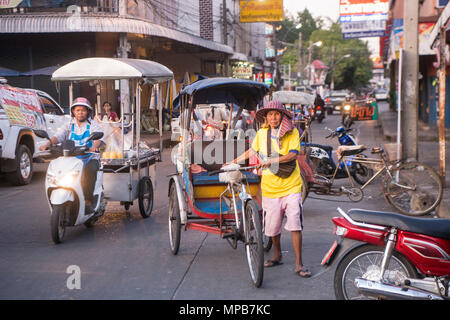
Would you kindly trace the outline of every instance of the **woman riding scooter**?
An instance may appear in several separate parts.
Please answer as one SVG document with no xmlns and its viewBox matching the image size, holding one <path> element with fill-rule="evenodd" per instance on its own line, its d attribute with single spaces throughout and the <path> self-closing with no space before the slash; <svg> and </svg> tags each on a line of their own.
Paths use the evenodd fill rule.
<svg viewBox="0 0 450 320">
<path fill-rule="evenodd" d="M 89 101 L 86 98 L 80 97 L 74 100 L 71 107 L 71 121 L 60 128 L 47 144 L 40 147 L 41 151 L 45 150 L 54 144 L 67 140 L 71 140 L 75 142 L 75 146 L 87 146 L 91 152 L 99 152 L 99 149 L 104 142 L 103 138 L 99 140 L 86 142 L 92 132 L 104 132 L 96 121 L 91 121 L 93 110 Z M 93 208 L 92 209 L 93 194 L 96 181 L 97 173 L 100 167 L 98 159 L 94 159 L 90 158 L 85 166 L 83 170 L 82 183 L 85 200 L 86 212 L 92 212 Z"/>
</svg>

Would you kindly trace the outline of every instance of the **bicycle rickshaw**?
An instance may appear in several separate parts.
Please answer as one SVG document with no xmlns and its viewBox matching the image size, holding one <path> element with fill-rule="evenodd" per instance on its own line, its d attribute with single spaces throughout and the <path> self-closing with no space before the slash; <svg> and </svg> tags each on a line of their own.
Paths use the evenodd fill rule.
<svg viewBox="0 0 450 320">
<path fill-rule="evenodd" d="M 101 121 L 101 126 L 110 126 L 110 132 L 105 134 L 106 138 L 113 137 L 118 148 L 115 152 L 102 152 L 101 159 L 103 175 L 103 191 L 106 207 L 106 201 L 116 201 L 125 206 L 126 212 L 137 198 L 141 216 L 146 219 L 151 215 L 153 204 L 153 185 L 155 181 L 155 163 L 161 161 L 161 149 L 151 148 L 141 142 L 141 92 L 144 85 L 151 85 L 153 91 L 157 84 L 169 81 L 173 78 L 173 72 L 166 67 L 153 61 L 136 59 L 104 58 L 98 57 L 76 60 L 65 65 L 54 72 L 52 76 L 52 81 L 69 81 L 69 99 L 73 102 L 73 84 L 86 81 L 91 85 L 95 85 L 97 97 L 95 114 L 100 114 L 101 98 L 101 90 L 107 86 L 106 80 L 118 81 L 114 85 L 121 91 L 120 116 L 119 122 Z M 106 151 L 110 140 L 107 140 Z"/>
<path fill-rule="evenodd" d="M 248 149 L 252 138 L 233 131 L 243 109 L 255 110 L 268 91 L 268 86 L 258 82 L 228 78 L 212 78 L 198 81 L 182 89 L 178 97 L 180 104 L 180 123 L 182 131 L 182 139 L 177 148 L 177 152 L 172 152 L 172 160 L 175 165 L 176 173 L 170 175 L 169 190 L 169 233 L 171 252 L 176 255 L 180 247 L 181 228 L 202 231 L 219 235 L 230 243 L 233 248 L 237 248 L 238 241 L 243 241 L 252 282 L 257 287 L 261 286 L 263 279 L 263 240 L 260 205 L 255 200 L 260 194 L 260 179 L 248 162 L 241 167 L 237 165 L 229 165 L 222 168 L 223 164 L 229 163 Z M 228 121 L 225 139 L 208 141 L 201 139 L 193 139 L 191 120 L 195 115 L 195 107 L 205 104 L 234 104 L 240 107 L 238 113 Z M 203 172 L 193 172 L 196 166 L 203 168 Z"/>
</svg>

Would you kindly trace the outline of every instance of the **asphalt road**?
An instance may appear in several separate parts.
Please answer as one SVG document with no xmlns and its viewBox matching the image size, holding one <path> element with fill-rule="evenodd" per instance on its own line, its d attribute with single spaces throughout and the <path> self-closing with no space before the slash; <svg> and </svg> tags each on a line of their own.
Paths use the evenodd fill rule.
<svg viewBox="0 0 450 320">
<path fill-rule="evenodd" d="M 168 207 L 168 175 L 174 171 L 169 159 L 170 149 L 163 152 L 163 163 L 157 164 L 154 211 L 149 219 L 142 219 L 138 211 L 137 200 L 131 208 L 131 215 L 127 217 L 124 208 L 117 203 L 109 203 L 105 214 L 91 230 L 81 226 L 67 229 L 65 243 L 58 245 L 53 244 L 50 234 L 50 216 L 44 190 L 45 164 L 38 164 L 31 184 L 23 187 L 12 187 L 0 176 L 0 299 L 149 299 L 178 300 L 229 299 L 314 300 L 334 299 L 333 282 L 334 269 L 322 274 L 320 262 L 334 240 L 332 219 L 338 206 L 345 210 L 356 207 L 367 209 L 392 210 L 381 195 L 381 186 L 378 180 L 367 189 L 365 200 L 357 204 L 349 202 L 346 197 L 328 197 L 311 194 L 304 206 L 303 260 L 313 273 L 313 277 L 309 279 L 300 278 L 294 273 L 295 259 L 291 243 L 290 234 L 284 231 L 282 237 L 283 265 L 265 270 L 262 288 L 257 289 L 252 286 L 242 244 L 235 251 L 217 235 L 194 231 L 182 231 L 180 251 L 176 257 L 172 255 L 169 248 L 167 215 Z M 383 143 L 375 121 L 363 123 L 356 123 L 354 132 L 360 142 L 374 147 Z M 326 141 L 324 127 L 336 128 L 341 120 L 338 115 L 327 116 L 322 124 L 313 123 L 313 141 L 317 143 L 327 143 L 337 148 L 338 140 Z M 79 272 L 81 282 L 73 282 L 73 276 Z M 343 185 L 347 180 L 340 180 L 336 184 Z M 269 252 L 265 258 L 271 257 Z"/>
</svg>

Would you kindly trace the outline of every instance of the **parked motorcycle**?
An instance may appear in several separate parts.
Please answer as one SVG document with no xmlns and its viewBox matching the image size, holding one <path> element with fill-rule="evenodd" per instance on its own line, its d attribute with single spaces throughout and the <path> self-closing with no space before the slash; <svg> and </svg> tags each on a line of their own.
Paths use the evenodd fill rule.
<svg viewBox="0 0 450 320">
<path fill-rule="evenodd" d="M 450 300 L 450 219 L 436 219 L 411 217 L 394 213 L 353 209 L 345 213 L 342 209 L 338 208 L 341 217 L 334 217 L 335 233 L 339 238 L 325 255 L 321 263 L 327 270 L 336 262 L 337 266 L 334 277 L 334 287 L 336 298 L 340 300 L 363 299 L 402 299 L 425 300 Z"/>
<path fill-rule="evenodd" d="M 52 238 L 55 243 L 61 243 L 64 237 L 66 227 L 79 225 L 83 224 L 87 227 L 92 227 L 99 217 L 103 215 L 106 205 L 103 194 L 103 173 L 98 154 L 89 152 L 87 146 L 75 146 L 74 141 L 67 140 L 59 145 L 50 147 L 50 153 L 53 158 L 58 157 L 49 163 L 46 176 L 45 187 L 47 198 L 51 212 L 51 230 Z M 97 173 L 97 177 L 93 195 L 93 208 L 92 212 L 86 212 L 84 195 L 81 183 L 82 174 L 85 166 L 92 159 L 98 159 L 100 169 Z M 102 139 L 103 133 L 100 132 L 95 132 L 90 135 L 87 141 Z M 35 134 L 42 138 L 50 139 L 46 131 L 39 130 L 35 130 Z"/>
<path fill-rule="evenodd" d="M 307 157 L 314 165 L 318 174 L 325 176 L 332 176 L 337 168 L 332 156 L 333 147 L 331 146 L 316 144 L 309 144 L 310 147 L 307 153 Z M 351 161 L 347 161 L 347 166 L 352 176 L 358 184 L 363 185 L 372 177 L 374 173 L 372 168 L 370 168 L 360 163 Z M 350 132 L 353 129 L 340 126 L 334 131 L 328 128 L 325 128 L 332 132 L 325 138 L 332 138 L 337 137 L 340 145 L 347 146 L 353 146 L 358 144 L 355 138 Z M 337 179 L 344 178 L 348 178 L 347 171 L 343 162 L 342 162 L 339 167 L 335 177 Z M 357 157 L 368 157 L 363 154 L 358 154 Z"/>
</svg>

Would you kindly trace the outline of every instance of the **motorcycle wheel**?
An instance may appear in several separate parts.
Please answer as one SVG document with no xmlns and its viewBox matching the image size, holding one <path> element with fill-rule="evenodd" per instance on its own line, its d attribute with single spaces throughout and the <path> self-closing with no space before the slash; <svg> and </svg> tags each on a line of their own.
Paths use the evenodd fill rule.
<svg viewBox="0 0 450 320">
<path fill-rule="evenodd" d="M 364 245 L 351 250 L 339 263 L 336 269 L 334 280 L 334 285 L 335 295 L 337 300 L 364 300 L 371 299 L 358 293 L 357 289 L 354 285 L 355 279 L 359 277 L 370 280 L 376 280 L 379 275 L 385 248 L 372 245 Z M 384 281 L 393 284 L 406 278 L 417 278 L 417 273 L 412 263 L 399 253 L 394 251 L 390 260 L 384 277 Z"/>
<path fill-rule="evenodd" d="M 51 233 L 53 242 L 56 244 L 63 242 L 66 227 L 65 222 L 66 215 L 70 214 L 70 204 L 63 204 L 61 205 L 54 205 L 52 209 L 51 218 Z"/>
<path fill-rule="evenodd" d="M 357 183 L 361 185 L 364 185 L 369 179 L 373 177 L 374 173 L 374 170 L 362 164 L 363 163 L 354 162 L 352 166 L 352 176 Z M 363 158 L 367 158 L 367 156 L 363 154 L 358 155 L 358 156 Z"/>
</svg>

